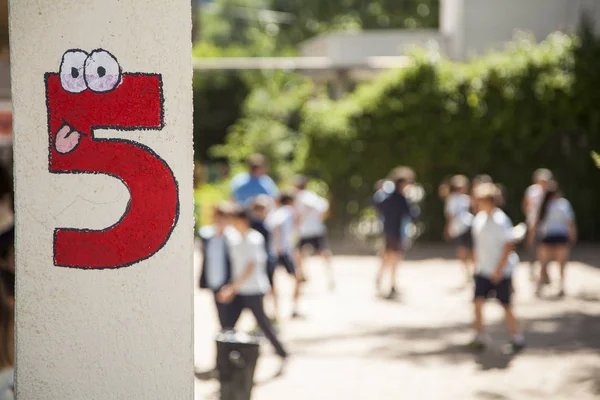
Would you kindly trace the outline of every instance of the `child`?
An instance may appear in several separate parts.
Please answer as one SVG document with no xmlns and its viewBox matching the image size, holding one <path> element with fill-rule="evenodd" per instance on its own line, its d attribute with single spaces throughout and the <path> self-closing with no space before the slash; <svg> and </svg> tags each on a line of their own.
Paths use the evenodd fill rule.
<svg viewBox="0 0 600 400">
<path fill-rule="evenodd" d="M 229 283 L 231 276 L 231 265 L 229 253 L 228 244 L 226 237 L 230 230 L 227 226 L 232 209 L 232 205 L 227 202 L 220 202 L 214 210 L 213 220 L 214 222 L 212 226 L 207 226 L 200 229 L 199 236 L 202 242 L 203 260 L 202 274 L 200 280 L 200 287 L 204 289 L 210 289 L 214 295 L 216 307 L 221 328 L 224 328 L 224 323 L 226 320 L 227 306 L 217 300 L 217 293 L 225 284 Z"/>
<path fill-rule="evenodd" d="M 522 204 L 522 208 L 523 212 L 526 217 L 527 230 L 528 234 L 528 254 L 530 266 L 530 278 L 535 280 L 535 272 L 534 268 L 537 257 L 535 253 L 536 237 L 535 227 L 547 186 L 550 180 L 552 180 L 552 174 L 550 170 L 543 168 L 539 168 L 533 174 L 532 179 L 533 183 L 526 189 Z"/>
<path fill-rule="evenodd" d="M 324 222 L 325 216 L 329 209 L 329 202 L 324 198 L 306 188 L 308 180 L 305 176 L 298 176 L 295 180 L 295 186 L 298 191 L 295 198 L 295 205 L 299 218 L 299 226 L 298 231 L 299 235 L 298 250 L 299 268 L 302 270 L 303 263 L 308 246 L 318 255 L 323 257 L 329 274 L 329 285 L 331 290 L 335 288 L 335 284 L 331 262 L 331 251 L 329 250 L 327 238 L 327 229 Z"/>
<path fill-rule="evenodd" d="M 297 215 L 294 207 L 295 195 L 295 191 L 283 191 L 278 200 L 278 207 L 267 219 L 266 224 L 272 234 L 271 252 L 276 258 L 275 266 L 283 266 L 290 275 L 294 276 L 296 282 L 295 285 L 294 302 L 292 318 L 299 317 L 298 305 L 299 305 L 300 290 L 303 279 L 301 272 L 297 270 L 294 261 L 294 240 L 293 236 L 297 220 Z M 273 287 L 274 294 L 277 287 Z"/>
<path fill-rule="evenodd" d="M 540 295 L 543 285 L 549 282 L 547 268 L 549 262 L 553 259 L 557 261 L 560 265 L 560 276 L 561 274 L 559 297 L 565 296 L 565 270 L 569 255 L 571 246 L 574 245 L 577 239 L 577 228 L 574 213 L 570 202 L 562 196 L 556 182 L 549 182 L 547 188 L 534 229 L 540 238 L 540 245 L 538 249 L 538 257 L 541 267 L 541 272 L 538 284 L 537 294 Z"/>
<path fill-rule="evenodd" d="M 472 230 L 474 242 L 475 265 L 477 273 L 475 279 L 475 310 L 474 327 L 476 336 L 469 346 L 477 351 L 485 348 L 483 318 L 482 314 L 484 303 L 492 292 L 503 306 L 505 313 L 505 322 L 512 337 L 510 352 L 515 353 L 524 348 L 524 337 L 520 334 L 517 321 L 513 313 L 511 304 L 512 290 L 512 273 L 519 260 L 517 255 L 514 251 L 513 232 L 512 222 L 504 212 L 497 207 L 498 189 L 493 183 L 481 183 L 475 191 L 474 195 L 480 210 L 473 221 Z"/>
<path fill-rule="evenodd" d="M 402 258 L 403 250 L 402 244 L 403 240 L 402 225 L 406 218 L 411 216 L 410 206 L 404 194 L 404 190 L 409 181 L 408 177 L 399 173 L 395 178 L 395 190 L 377 203 L 377 209 L 381 213 L 384 222 L 385 250 L 383 254 L 380 268 L 376 280 L 376 288 L 379 292 L 384 272 L 390 269 L 391 279 L 391 289 L 387 297 L 391 299 L 396 297 L 397 293 L 395 288 L 397 267 Z"/>
<path fill-rule="evenodd" d="M 251 221 L 251 228 L 260 233 L 263 237 L 265 245 L 264 246 L 267 257 L 267 272 L 271 288 L 271 293 L 274 300 L 274 317 L 272 321 L 274 325 L 277 325 L 277 318 L 279 314 L 276 294 L 273 288 L 273 278 L 276 265 L 276 261 L 275 257 L 272 253 L 271 238 L 272 235 L 270 230 L 266 225 L 266 221 L 271 203 L 271 199 L 266 195 L 260 195 L 254 198 L 250 207 Z"/>
<path fill-rule="evenodd" d="M 267 273 L 267 254 L 264 247 L 264 240 L 261 234 L 250 227 L 250 214 L 241 207 L 236 207 L 231 220 L 236 232 L 228 236 L 230 250 L 232 273 L 231 283 L 224 286 L 217 294 L 217 299 L 221 302 L 229 304 L 229 313 L 224 324 L 226 329 L 234 329 L 242 311 L 247 308 L 252 312 L 258 325 L 275 349 L 277 354 L 282 358 L 282 368 L 288 355 L 277 337 L 273 327 L 265 313 L 263 303 L 264 296 L 270 289 Z"/>
<path fill-rule="evenodd" d="M 471 204 L 471 199 L 468 193 L 469 185 L 469 181 L 467 177 L 463 175 L 456 175 L 450 179 L 448 187 L 449 192 L 445 201 L 445 209 L 446 223 L 444 233 L 445 238 L 454 242 L 457 248 L 457 257 L 464 266 L 467 282 L 471 282 L 472 276 L 470 265 L 472 258 L 472 251 L 473 245 L 472 240 L 471 227 L 473 216 L 470 212 Z"/>
</svg>

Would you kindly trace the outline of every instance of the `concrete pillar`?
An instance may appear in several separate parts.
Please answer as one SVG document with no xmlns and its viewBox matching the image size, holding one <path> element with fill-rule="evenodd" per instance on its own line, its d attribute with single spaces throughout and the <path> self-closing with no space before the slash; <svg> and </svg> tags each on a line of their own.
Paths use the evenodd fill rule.
<svg viewBox="0 0 600 400">
<path fill-rule="evenodd" d="M 70 400 L 95 399 L 193 399 L 193 285 L 192 110 L 191 25 L 190 2 L 170 0 L 62 0 L 58 1 L 10 0 L 10 32 L 16 195 L 16 386 L 18 399 Z"/>
</svg>

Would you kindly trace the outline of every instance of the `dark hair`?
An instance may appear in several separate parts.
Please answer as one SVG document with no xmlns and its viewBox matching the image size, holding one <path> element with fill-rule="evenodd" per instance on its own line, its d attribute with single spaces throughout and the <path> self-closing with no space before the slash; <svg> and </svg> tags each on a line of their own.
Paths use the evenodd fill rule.
<svg viewBox="0 0 600 400">
<path fill-rule="evenodd" d="M 293 203 L 295 199 L 296 192 L 293 190 L 286 190 L 281 193 L 278 199 L 279 202 L 283 205 L 289 205 Z"/>
<path fill-rule="evenodd" d="M 544 198 L 540 207 L 538 218 L 538 224 L 544 221 L 548 213 L 549 204 L 552 199 L 559 191 L 558 184 L 554 181 L 550 181 L 545 193 Z"/>
</svg>

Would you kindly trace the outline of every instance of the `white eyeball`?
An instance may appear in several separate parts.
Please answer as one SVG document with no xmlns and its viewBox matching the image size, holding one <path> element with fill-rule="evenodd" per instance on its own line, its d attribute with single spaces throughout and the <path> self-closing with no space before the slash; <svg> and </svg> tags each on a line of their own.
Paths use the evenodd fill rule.
<svg viewBox="0 0 600 400">
<path fill-rule="evenodd" d="M 100 49 L 92 51 L 85 62 L 84 76 L 88 88 L 94 92 L 108 92 L 116 88 L 119 84 L 121 80 L 121 69 L 115 57 L 107 51 Z"/>
<path fill-rule="evenodd" d="M 84 76 L 84 65 L 88 57 L 87 53 L 81 50 L 68 50 L 62 57 L 60 68 L 60 82 L 64 90 L 71 93 L 80 93 L 86 90 L 87 87 Z"/>
</svg>

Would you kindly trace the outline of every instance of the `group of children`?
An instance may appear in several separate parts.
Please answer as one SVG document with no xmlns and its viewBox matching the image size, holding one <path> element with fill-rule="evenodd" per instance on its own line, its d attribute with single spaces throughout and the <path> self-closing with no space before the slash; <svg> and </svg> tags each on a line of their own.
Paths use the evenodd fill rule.
<svg viewBox="0 0 600 400">
<path fill-rule="evenodd" d="M 519 260 L 514 247 L 526 237 L 529 248 L 537 248 L 537 259 L 541 265 L 536 293 L 541 296 L 543 286 L 549 283 L 548 264 L 553 258 L 560 263 L 561 276 L 559 296 L 564 296 L 565 269 L 570 247 L 576 240 L 576 226 L 571 205 L 560 193 L 550 171 L 546 169 L 538 169 L 533 176 L 534 183 L 527 189 L 523 203 L 523 210 L 527 218 L 526 224 L 514 225 L 502 208 L 504 204 L 503 190 L 486 175 L 477 176 L 472 182 L 471 189 L 469 179 L 462 175 L 457 175 L 442 184 L 439 192 L 445 199 L 445 222 L 444 237 L 456 244 L 457 258 L 463 263 L 469 281 L 474 275 L 474 327 L 476 335 L 470 346 L 475 349 L 483 349 L 486 345 L 482 310 L 486 299 L 493 296 L 499 300 L 505 311 L 505 321 L 512 338 L 509 351 L 516 352 L 524 347 L 524 339 L 512 310 L 512 296 L 514 292 L 512 281 L 512 273 Z M 531 270 L 535 275 L 533 258 Z"/>
<path fill-rule="evenodd" d="M 308 180 L 304 177 L 296 177 L 293 189 L 277 194 L 275 199 L 264 192 L 245 199 L 244 203 L 222 202 L 216 207 L 212 225 L 201 228 L 199 233 L 203 252 L 203 264 L 200 286 L 213 292 L 220 324 L 223 330 L 233 330 L 243 310 L 248 309 L 252 312 L 260 329 L 282 359 L 282 369 L 288 354 L 278 338 L 275 326 L 279 315 L 278 300 L 274 276 L 277 267 L 282 266 L 295 281 L 293 317 L 299 317 L 299 302 L 302 284 L 305 280 L 303 266 L 304 250 L 309 246 L 317 253 L 323 255 L 329 267 L 331 288 L 333 283 L 324 219 L 329 207 L 328 201 L 305 187 Z M 271 318 L 267 317 L 263 303 L 264 297 L 270 293 L 275 301 Z"/>
</svg>

